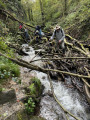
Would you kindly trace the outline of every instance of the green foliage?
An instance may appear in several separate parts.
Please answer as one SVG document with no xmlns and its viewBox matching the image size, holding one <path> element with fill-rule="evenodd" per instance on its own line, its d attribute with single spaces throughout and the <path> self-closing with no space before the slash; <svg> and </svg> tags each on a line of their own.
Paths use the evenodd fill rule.
<svg viewBox="0 0 90 120">
<path fill-rule="evenodd" d="M 42 91 L 42 87 L 41 83 L 39 79 L 34 77 L 34 78 L 31 79 L 32 82 L 29 87 L 28 94 L 34 97 L 36 97 L 40 96 Z"/>
<path fill-rule="evenodd" d="M 27 102 L 25 103 L 25 107 L 28 114 L 30 114 L 30 115 L 34 113 L 35 107 L 36 107 L 35 102 L 38 102 L 38 99 L 35 98 L 40 96 L 41 93 L 41 88 L 42 86 L 41 86 L 41 83 L 39 79 L 34 77 L 31 80 L 32 82 L 31 85 L 29 86 L 29 89 L 28 89 L 29 91 L 28 91 L 28 95 L 33 96 L 33 99 L 31 98 L 28 99 Z M 34 101 L 36 101 L 34 102 Z"/>
<path fill-rule="evenodd" d="M 81 39 L 85 40 L 83 39 L 88 39 L 89 35 L 89 29 L 90 19 L 89 21 L 90 17 L 90 8 L 89 10 L 90 5 L 90 1 L 88 0 L 76 0 L 78 1 L 69 0 L 68 3 L 68 14 L 67 16 L 63 16 L 61 19 L 58 19 L 58 23 L 65 29 L 67 30 L 68 33 L 69 31 L 69 35 L 70 33 L 73 37 L 76 36 L 77 36 L 76 39 Z"/>
<path fill-rule="evenodd" d="M 47 22 L 45 26 L 44 30 L 47 30 L 51 28 L 51 26 L 52 22 Z"/>
<path fill-rule="evenodd" d="M 0 0 L 0 8 L 5 8 L 6 7 L 2 0 Z"/>
<path fill-rule="evenodd" d="M 32 95 L 36 95 L 36 91 L 37 93 L 36 88 L 33 82 L 29 87 L 30 91 L 31 96 Z"/>
<path fill-rule="evenodd" d="M 10 49 L 7 45 L 7 44 L 9 41 L 10 39 L 11 41 L 11 37 L 10 36 L 6 36 L 6 37 L 1 36 L 0 39 L 0 50 L 2 53 L 6 53 L 10 58 L 11 56 L 14 57 L 14 53 L 13 49 Z"/>
<path fill-rule="evenodd" d="M 88 27 L 90 23 L 90 0 L 74 0 L 76 1 L 71 0 L 67 0 L 66 4 L 65 5 L 65 0 L 53 0 L 55 1 L 49 0 L 42 0 L 42 7 L 45 20 L 44 19 L 45 26 L 44 30 L 49 30 L 47 29 L 51 28 L 51 25 L 60 24 L 63 28 L 68 30 L 71 34 L 75 34 L 77 33 L 79 34 L 75 36 L 81 37 L 85 39 L 86 39 L 86 36 L 87 36 L 88 39 L 89 33 L 88 35 L 85 35 L 86 33 L 84 29 L 85 28 L 87 32 L 89 31 Z M 36 0 L 33 4 L 34 8 L 33 9 L 33 13 L 35 24 L 39 24 L 39 25 L 43 23 L 42 21 L 42 17 L 41 12 L 42 12 L 40 8 L 40 4 L 39 0 Z M 84 34 L 84 37 L 82 37 L 82 34 Z M 72 33 L 70 32 L 73 31 Z M 66 13 L 68 14 L 65 14 Z M 81 32 L 83 33 L 80 33 Z"/>
<path fill-rule="evenodd" d="M 60 12 L 59 11 L 57 12 L 53 15 L 53 18 L 54 20 L 60 17 Z"/>
<path fill-rule="evenodd" d="M 3 22 L 3 21 L 0 20 L 0 36 L 2 33 L 3 28 L 5 25 Z"/>
<path fill-rule="evenodd" d="M 4 88 L 3 89 L 1 85 L 0 88 L 0 92 L 7 90 Z"/>
<path fill-rule="evenodd" d="M 39 93 L 41 90 L 41 83 L 39 79 L 35 77 L 34 76 L 31 80 L 34 84 L 36 88 L 36 92 L 38 90 Z"/>
<path fill-rule="evenodd" d="M 14 77 L 18 77 L 20 75 L 20 71 L 18 65 L 14 64 L 9 60 L 4 57 L 0 56 L 0 77 L 1 81 L 0 82 L 4 81 L 8 78 Z"/>
<path fill-rule="evenodd" d="M 0 79 L 5 79 L 10 77 L 11 75 L 10 71 L 6 71 L 5 69 L 1 71 L 0 72 Z"/>
<path fill-rule="evenodd" d="M 26 104 L 25 102 L 25 108 L 28 114 L 30 115 L 34 114 L 35 107 L 35 103 L 32 98 L 29 98 L 27 102 Z"/>
<path fill-rule="evenodd" d="M 5 44 L 4 37 L 0 37 L 0 50 L 6 51 L 5 50 L 7 51 L 7 45 Z"/>
<path fill-rule="evenodd" d="M 1 78 L 0 83 L 1 83 L 5 81 L 9 78 L 10 79 L 13 77 L 18 77 L 20 75 L 20 71 L 18 65 L 14 64 L 13 63 L 13 62 L 4 57 L 0 56 L 0 80 Z M 7 55 L 7 56 L 15 58 L 14 57 L 14 51 L 7 46 L 7 44 L 10 40 L 11 42 L 11 38 L 13 40 L 10 34 L 6 35 L 7 36 L 4 35 L 4 37 L 2 36 L 0 36 L 0 52 Z M 1 23 L 1 27 L 5 27 L 5 23 L 4 25 L 2 21 L 1 20 L 2 25 Z M 2 31 L 2 35 L 5 34 L 3 32 Z M 19 82 L 20 84 L 20 80 L 18 80 Z"/>
</svg>

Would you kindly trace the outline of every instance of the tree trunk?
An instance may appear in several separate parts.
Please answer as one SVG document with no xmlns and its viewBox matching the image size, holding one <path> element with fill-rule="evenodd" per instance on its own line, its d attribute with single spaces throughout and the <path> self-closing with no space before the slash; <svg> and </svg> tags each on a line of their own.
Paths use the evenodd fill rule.
<svg viewBox="0 0 90 120">
<path fill-rule="evenodd" d="M 65 5 L 64 10 L 64 14 L 67 15 L 67 1 L 69 0 L 65 0 Z"/>
<path fill-rule="evenodd" d="M 30 11 L 31 11 L 29 7 L 28 9 L 28 13 L 29 21 L 31 21 L 31 16 Z"/>
<path fill-rule="evenodd" d="M 33 22 L 33 13 L 31 8 L 31 19 Z"/>
<path fill-rule="evenodd" d="M 39 0 L 41 12 L 42 19 L 42 23 L 44 26 L 44 15 L 42 2 L 43 1 Z"/>
</svg>

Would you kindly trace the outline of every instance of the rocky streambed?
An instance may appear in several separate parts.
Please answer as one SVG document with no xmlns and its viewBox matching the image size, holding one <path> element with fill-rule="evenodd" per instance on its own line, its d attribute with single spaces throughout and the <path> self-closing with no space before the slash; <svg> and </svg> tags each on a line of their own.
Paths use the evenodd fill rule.
<svg viewBox="0 0 90 120">
<path fill-rule="evenodd" d="M 30 70 L 26 68 L 22 68 L 21 66 L 21 84 L 17 84 L 13 81 L 10 82 L 7 88 L 8 90 L 10 87 L 10 92 L 12 88 L 14 90 L 13 92 L 14 96 L 12 100 L 10 97 L 10 101 L 1 105 L 0 106 L 0 120 L 40 120 L 38 119 L 42 120 L 46 119 L 47 120 L 66 120 L 64 113 L 53 97 L 51 91 L 50 85 L 47 74 L 41 72 L 35 71 Z M 66 109 L 76 116 L 81 120 L 90 120 L 89 111 L 89 106 L 83 97 L 79 94 L 77 90 L 71 89 L 67 89 L 67 88 L 63 83 L 63 82 L 58 81 L 54 80 L 52 81 L 53 85 L 55 94 L 57 98 Z M 25 91 L 23 88 L 27 87 L 30 85 L 31 81 L 30 79 L 33 77 L 37 77 L 41 82 L 43 86 L 45 86 L 41 99 L 40 104 L 40 110 L 38 116 L 35 117 L 35 116 L 31 119 L 24 111 L 25 108 L 23 103 L 22 100 L 22 99 L 26 97 Z M 23 45 L 24 51 L 29 55 L 27 56 L 23 56 L 22 59 L 27 61 L 29 62 L 35 55 L 35 50 L 31 47 L 29 47 L 27 45 Z M 37 61 L 32 64 L 35 64 L 39 66 L 43 66 L 43 65 L 42 61 Z M 38 59 L 41 57 L 37 56 L 33 60 Z M 70 120 L 74 120 L 75 119 L 69 116 L 69 118 Z M 28 52 L 25 48 L 26 48 L 28 47 Z"/>
</svg>

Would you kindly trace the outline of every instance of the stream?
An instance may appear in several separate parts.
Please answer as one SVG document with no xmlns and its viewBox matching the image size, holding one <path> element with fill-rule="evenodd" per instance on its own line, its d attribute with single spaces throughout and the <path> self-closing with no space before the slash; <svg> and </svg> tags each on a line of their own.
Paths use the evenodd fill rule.
<svg viewBox="0 0 90 120">
<path fill-rule="evenodd" d="M 64 83 L 59 81 L 53 80 L 52 82 L 54 90 L 54 92 L 56 96 L 59 101 L 64 107 L 65 109 L 69 111 L 74 115 L 80 119 L 78 120 L 90 120 L 90 113 L 89 115 L 90 110 L 88 109 L 90 109 L 88 104 L 84 97 L 85 96 L 83 96 L 79 93 L 77 89 L 73 88 L 69 88 L 64 85 Z M 51 92 L 50 85 L 47 74 L 41 72 L 35 71 L 31 71 L 30 74 L 34 74 L 35 73 L 37 78 L 39 78 L 42 84 L 45 86 L 40 103 L 40 112 L 39 116 L 40 116 L 46 119 L 47 120 L 66 120 L 65 115 L 65 114 L 60 107 L 53 97 L 52 98 Z M 28 47 L 28 45 L 27 44 L 23 44 L 23 50 L 27 53 L 28 53 L 28 56 L 23 56 L 22 59 L 29 62 L 35 55 L 35 50 L 31 47 L 29 47 L 29 50 L 28 52 L 26 51 L 25 47 Z M 42 67 L 44 63 L 43 62 L 39 60 L 39 61 L 34 62 L 32 63 Z M 36 56 L 33 60 L 40 59 L 40 56 Z M 74 118 L 68 115 L 69 119 L 70 120 L 75 120 Z M 67 79 L 69 79 L 68 77 Z"/>
</svg>

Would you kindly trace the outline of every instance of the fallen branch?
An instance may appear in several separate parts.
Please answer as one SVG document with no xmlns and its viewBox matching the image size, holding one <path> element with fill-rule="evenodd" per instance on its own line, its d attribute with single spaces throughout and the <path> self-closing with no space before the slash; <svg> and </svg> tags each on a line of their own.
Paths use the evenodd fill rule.
<svg viewBox="0 0 90 120">
<path fill-rule="evenodd" d="M 85 46 L 87 46 L 83 44 L 78 40 L 74 38 L 67 34 L 65 36 L 69 38 L 74 41 L 76 42 L 74 43 L 77 43 L 82 49 L 82 50 L 86 52 L 87 50 L 83 47 Z M 86 45 L 88 46 L 89 49 L 90 45 Z"/>
<path fill-rule="evenodd" d="M 56 60 L 69 59 L 78 59 L 76 60 L 81 59 L 81 60 L 90 59 L 90 57 L 63 57 L 59 58 L 43 58 L 31 61 L 32 62 L 42 60 Z"/>
<path fill-rule="evenodd" d="M 57 70 L 53 69 L 55 70 L 51 69 L 45 69 L 47 72 L 50 71 L 61 73 L 66 74 L 68 75 L 77 77 L 82 78 L 90 79 L 90 76 L 85 76 L 73 73 L 69 72 L 68 72 Z"/>
<path fill-rule="evenodd" d="M 74 49 L 80 52 L 88 57 L 90 57 L 90 56 L 89 52 L 83 50 L 78 47 L 74 46 L 72 43 L 68 43 L 65 38 L 65 43 L 69 46 L 70 46 Z"/>
<path fill-rule="evenodd" d="M 82 80 L 90 89 L 90 86 L 86 80 L 82 78 Z"/>
</svg>

